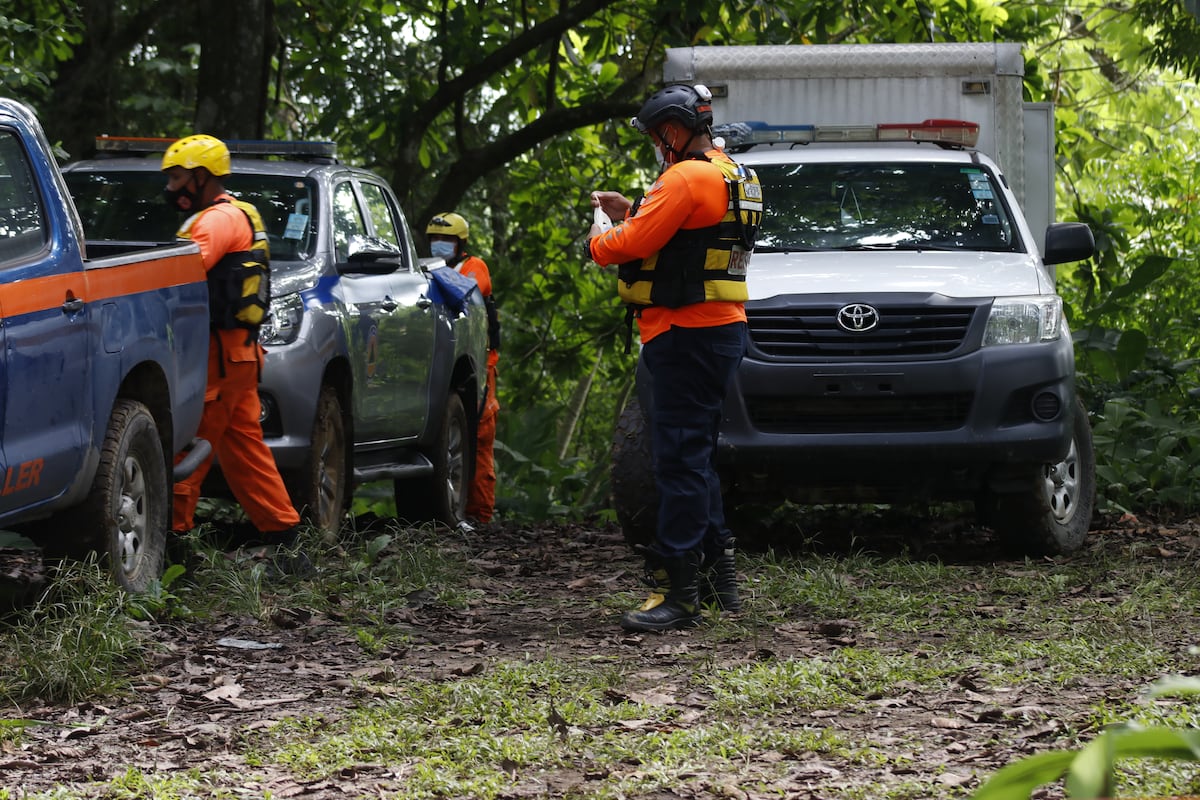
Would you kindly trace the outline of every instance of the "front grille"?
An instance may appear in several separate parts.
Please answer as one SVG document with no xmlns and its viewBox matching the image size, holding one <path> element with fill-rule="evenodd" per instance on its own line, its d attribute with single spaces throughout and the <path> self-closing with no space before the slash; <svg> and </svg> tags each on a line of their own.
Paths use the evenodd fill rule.
<svg viewBox="0 0 1200 800">
<path fill-rule="evenodd" d="M 745 401 L 751 422 L 756 429 L 765 433 L 794 434 L 844 433 L 895 433 L 921 431 L 953 430 L 964 426 L 973 400 L 973 393 L 963 393 L 894 397 L 746 397 Z"/>
<path fill-rule="evenodd" d="M 904 305 L 875 305 L 880 320 L 872 330 L 852 334 L 837 325 L 837 313 L 846 303 L 768 307 L 748 304 L 746 309 L 751 342 L 762 355 L 784 359 L 818 358 L 823 359 L 933 356 L 949 354 L 962 346 L 978 306 L 961 304 L 943 305 L 918 302 Z"/>
</svg>

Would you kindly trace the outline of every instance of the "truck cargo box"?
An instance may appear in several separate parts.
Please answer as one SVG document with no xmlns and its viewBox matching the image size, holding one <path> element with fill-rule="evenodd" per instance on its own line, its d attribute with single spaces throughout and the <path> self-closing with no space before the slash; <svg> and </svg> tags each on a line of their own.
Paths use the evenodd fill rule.
<svg viewBox="0 0 1200 800">
<path fill-rule="evenodd" d="M 980 124 L 979 149 L 999 162 L 1037 238 L 1054 218 L 1053 107 L 1047 103 L 1023 103 L 1024 61 L 1019 43 L 934 43 L 926 44 L 726 46 L 668 48 L 663 73 L 665 82 L 705 83 L 712 91 L 715 123 L 760 120 L 769 108 L 771 124 L 868 124 L 943 119 L 969 120 Z"/>
</svg>

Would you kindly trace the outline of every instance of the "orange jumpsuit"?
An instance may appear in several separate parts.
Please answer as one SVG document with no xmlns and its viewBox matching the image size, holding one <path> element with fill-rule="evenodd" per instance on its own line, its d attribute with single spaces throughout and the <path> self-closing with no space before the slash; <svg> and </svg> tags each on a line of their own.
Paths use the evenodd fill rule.
<svg viewBox="0 0 1200 800">
<path fill-rule="evenodd" d="M 270 450 L 265 443 L 260 421 L 260 402 L 257 389 L 262 347 L 256 340 L 248 342 L 246 329 L 211 331 L 205 404 L 197 436 L 209 441 L 228 485 L 254 526 L 262 533 L 284 532 L 298 524 L 301 518 L 293 506 Z M 210 270 L 227 253 L 250 249 L 253 233 L 244 213 L 231 202 L 213 204 L 186 221 L 178 236 L 191 239 L 199 246 L 206 270 Z M 211 455 L 186 479 L 174 485 L 172 530 L 187 531 L 194 527 L 194 515 L 202 483 L 214 461 Z M 224 193 L 218 199 L 233 199 Z M 220 367 L 224 360 L 224 376 Z"/>
<path fill-rule="evenodd" d="M 496 477 L 494 459 L 494 444 L 496 432 L 497 413 L 500 407 L 496 395 L 498 349 L 489 348 L 487 360 L 487 396 L 484 409 L 478 424 L 476 458 L 473 480 L 470 487 L 466 512 L 468 517 L 483 523 L 490 522 L 494 511 Z M 475 280 L 486 299 L 493 293 L 489 268 L 481 258 L 467 255 L 456 267 L 459 272 Z"/>
</svg>

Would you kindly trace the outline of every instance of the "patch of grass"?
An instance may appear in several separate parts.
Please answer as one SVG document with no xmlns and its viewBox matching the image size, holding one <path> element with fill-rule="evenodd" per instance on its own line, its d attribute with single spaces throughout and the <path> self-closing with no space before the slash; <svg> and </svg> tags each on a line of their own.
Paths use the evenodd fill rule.
<svg viewBox="0 0 1200 800">
<path fill-rule="evenodd" d="M 363 764 L 387 764 L 403 779 L 405 797 L 468 796 L 479 799 L 506 796 L 527 776 L 558 770 L 575 770 L 596 776 L 588 785 L 587 797 L 624 797 L 629 790 L 665 789 L 680 783 L 681 776 L 732 771 L 751 754 L 768 750 L 780 753 L 785 763 L 803 754 L 847 749 L 847 743 L 833 730 L 764 725 L 760 722 L 717 719 L 704 724 L 681 718 L 680 704 L 643 701 L 616 689 L 625 679 L 617 669 L 601 670 L 549 660 L 498 665 L 491 673 L 450 683 L 404 683 L 398 699 L 362 708 L 333 726 L 322 720 L 291 720 L 278 724 L 259 743 L 255 763 L 277 762 L 309 777 L 322 777 Z"/>
<path fill-rule="evenodd" d="M 124 771 L 104 783 L 102 793 L 82 795 L 78 791 L 64 788 L 43 792 L 18 795 L 24 800 L 72 800 L 81 796 L 101 797 L 105 800 L 191 800 L 202 797 L 208 800 L 231 800 L 247 796 L 243 789 L 234 787 L 233 775 L 206 775 L 197 770 L 190 770 L 175 772 L 147 772 L 128 766 Z M 0 789 L 0 800 L 6 800 L 8 796 Z"/>
<path fill-rule="evenodd" d="M 145 643 L 141 627 L 128 613 L 130 598 L 116 587 L 109 574 L 92 559 L 84 562 L 65 561 L 52 569 L 46 588 L 33 605 L 20 610 L 0 638 L 0 695 L 13 703 L 35 698 L 51 702 L 73 702 L 116 694 L 127 687 L 130 676 L 142 667 Z"/>
<path fill-rule="evenodd" d="M 713 710 L 736 717 L 768 718 L 783 711 L 825 710 L 860 706 L 868 697 L 888 695 L 900 683 L 943 683 L 945 667 L 914 655 L 855 648 L 843 648 L 826 657 L 769 661 L 728 670 L 712 670 L 704 676 L 704 684 L 714 695 Z"/>
</svg>

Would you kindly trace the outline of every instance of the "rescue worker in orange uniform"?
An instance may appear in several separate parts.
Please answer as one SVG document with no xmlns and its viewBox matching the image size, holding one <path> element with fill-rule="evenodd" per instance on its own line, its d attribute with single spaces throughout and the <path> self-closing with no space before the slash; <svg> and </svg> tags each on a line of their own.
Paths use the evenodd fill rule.
<svg viewBox="0 0 1200 800">
<path fill-rule="evenodd" d="M 295 546 L 300 518 L 292 503 L 262 431 L 257 387 L 263 353 L 254 325 L 230 327 L 228 303 L 222 300 L 221 275 L 248 258 L 256 245 L 255 210 L 248 204 L 239 204 L 225 191 L 222 178 L 230 173 L 230 154 L 224 142 L 208 135 L 194 135 L 177 140 L 167 149 L 161 165 L 167 179 L 165 194 L 169 206 L 192 214 L 183 224 L 176 236 L 198 244 L 209 279 L 211 329 L 204 410 L 197 436 L 209 441 L 230 489 L 265 542 L 290 550 Z M 174 485 L 172 530 L 182 533 L 194 527 L 194 515 L 203 480 L 212 466 L 212 454 L 188 478 Z M 312 568 L 304 554 L 291 554 L 275 559 L 275 565 L 287 572 Z M 265 252 L 265 236 L 260 219 L 257 224 L 261 240 L 258 247 Z"/>
<path fill-rule="evenodd" d="M 618 192 L 593 192 L 592 205 L 620 224 L 605 230 L 593 224 L 587 243 L 588 256 L 600 265 L 618 264 L 618 292 L 636 316 L 642 345 L 641 358 L 653 378 L 653 398 L 649 418 L 656 487 L 659 495 L 655 541 L 645 552 L 647 573 L 654 590 L 644 606 L 621 616 L 622 628 L 635 631 L 661 631 L 697 625 L 701 602 L 729 612 L 740 609 L 731 532 L 726 527 L 715 455 L 723 398 L 747 347 L 746 274 L 762 212 L 761 187 L 754 172 L 734 163 L 712 140 L 711 92 L 704 86 L 672 85 L 652 94 L 630 124 L 651 139 L 663 171 L 636 205 Z"/>
<path fill-rule="evenodd" d="M 481 258 L 467 254 L 465 248 L 469 233 L 469 225 L 466 219 L 457 213 L 447 212 L 433 216 L 426 229 L 432 256 L 439 257 L 462 274 L 475 280 L 483 296 L 488 318 L 487 395 L 477 430 L 476 460 L 466 508 L 466 517 L 481 523 L 489 523 L 494 515 L 496 478 L 494 456 L 497 415 L 500 408 L 496 394 L 497 365 L 500 342 L 500 325 L 488 266 Z"/>
</svg>

